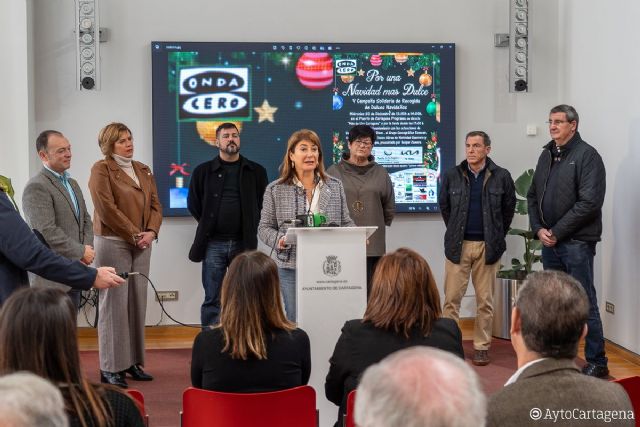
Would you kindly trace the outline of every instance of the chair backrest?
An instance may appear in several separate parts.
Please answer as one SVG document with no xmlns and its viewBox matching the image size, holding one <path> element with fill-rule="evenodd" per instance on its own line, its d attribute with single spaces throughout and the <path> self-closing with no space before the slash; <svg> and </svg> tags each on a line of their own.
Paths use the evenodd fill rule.
<svg viewBox="0 0 640 427">
<path fill-rule="evenodd" d="M 624 388 L 628 395 L 632 404 L 635 416 L 636 416 L 636 426 L 640 426 L 640 376 L 635 376 L 626 378 L 614 380 L 614 382 L 618 383 Z"/>
<path fill-rule="evenodd" d="M 190 387 L 185 390 L 183 394 L 182 427 L 251 427 L 255 426 L 268 427 L 294 426 L 299 427 L 316 427 L 316 398 L 314 389 L 310 386 L 302 386 L 280 391 L 259 393 L 228 393 L 203 390 Z"/>
<path fill-rule="evenodd" d="M 142 393 L 138 390 L 134 389 L 126 389 L 126 392 L 133 398 L 145 421 L 145 425 L 148 427 L 149 423 L 149 416 L 146 412 L 145 407 L 144 397 Z"/>
<path fill-rule="evenodd" d="M 347 397 L 346 414 L 344 418 L 345 422 L 344 421 L 345 427 L 356 427 L 354 416 L 354 409 L 356 393 L 356 390 L 352 390 Z"/>
</svg>

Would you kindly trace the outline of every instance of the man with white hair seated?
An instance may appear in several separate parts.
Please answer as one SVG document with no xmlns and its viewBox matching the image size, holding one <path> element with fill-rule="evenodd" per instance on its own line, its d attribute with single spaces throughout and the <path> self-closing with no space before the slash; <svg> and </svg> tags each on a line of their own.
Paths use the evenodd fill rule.
<svg viewBox="0 0 640 427">
<path fill-rule="evenodd" d="M 392 354 L 377 364 L 370 366 L 365 372 L 357 390 L 355 406 L 355 422 L 360 427 L 481 427 L 485 426 L 486 406 L 486 399 L 474 370 L 462 360 L 448 352 L 428 347 L 413 347 Z"/>
<path fill-rule="evenodd" d="M 31 373 L 25 372 L 19 372 L 0 377 L 0 426 L 5 427 L 68 427 L 69 423 L 64 408 L 64 402 L 60 390 L 46 380 Z"/>
</svg>

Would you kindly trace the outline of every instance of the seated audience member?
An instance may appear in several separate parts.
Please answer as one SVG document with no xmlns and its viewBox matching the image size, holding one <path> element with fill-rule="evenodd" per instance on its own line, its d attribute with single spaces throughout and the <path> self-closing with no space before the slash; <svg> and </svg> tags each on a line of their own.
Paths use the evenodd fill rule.
<svg viewBox="0 0 640 427">
<path fill-rule="evenodd" d="M 340 406 L 337 426 L 341 426 L 348 393 L 357 387 L 360 376 L 367 367 L 378 362 L 391 353 L 412 346 L 431 346 L 450 352 L 464 359 L 461 332 L 454 320 L 441 317 L 441 308 L 438 290 L 431 270 L 425 259 L 411 249 L 402 248 L 382 257 L 377 266 L 372 279 L 372 286 L 367 307 L 363 319 L 350 320 L 344 325 L 330 361 L 330 369 L 326 378 L 325 391 L 327 399 Z"/>
<path fill-rule="evenodd" d="M 222 284 L 221 297 L 221 313 L 219 323 L 199 333 L 195 340 L 192 354 L 191 379 L 194 387 L 221 392 L 261 392 L 281 390 L 307 384 L 310 376 L 310 343 L 307 334 L 286 318 L 283 309 L 280 291 L 277 266 L 267 255 L 257 251 L 240 253 L 232 262 Z"/>
<path fill-rule="evenodd" d="M 357 391 L 355 406 L 355 422 L 360 427 L 481 427 L 485 426 L 486 400 L 474 370 L 462 360 L 447 352 L 433 348 L 421 347 L 412 347 L 392 354 L 379 363 L 371 366 L 365 371 Z"/>
<path fill-rule="evenodd" d="M 81 373 L 76 333 L 76 308 L 65 292 L 59 289 L 43 287 L 21 289 L 15 292 L 7 299 L 0 314 L 0 374 L 6 374 L 18 371 L 29 371 L 56 384 L 60 390 L 64 399 L 71 426 L 93 427 L 122 426 L 143 427 L 143 419 L 134 401 L 127 395 L 110 386 L 90 384 Z"/>
<path fill-rule="evenodd" d="M 25 372 L 19 372 L 0 377 L 0 426 L 7 427 L 65 427 L 69 425 L 67 416 L 64 409 L 64 403 L 60 391 L 53 385 L 47 381 L 31 373 Z"/>
<path fill-rule="evenodd" d="M 512 344 L 517 355 L 518 369 L 501 390 L 489 398 L 487 426 L 538 426 L 542 424 L 569 425 L 634 425 L 632 406 L 624 389 L 617 384 L 581 374 L 574 362 L 580 339 L 586 335 L 589 310 L 589 299 L 580 283 L 566 273 L 550 270 L 529 274 L 526 285 L 520 291 L 512 312 L 511 329 Z M 611 417 L 614 412 L 617 418 L 607 420 L 601 417 Z"/>
</svg>

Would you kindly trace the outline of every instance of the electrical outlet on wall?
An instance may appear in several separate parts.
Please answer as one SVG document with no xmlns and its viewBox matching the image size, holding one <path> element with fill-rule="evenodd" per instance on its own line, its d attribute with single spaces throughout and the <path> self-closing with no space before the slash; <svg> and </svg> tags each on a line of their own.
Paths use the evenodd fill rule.
<svg viewBox="0 0 640 427">
<path fill-rule="evenodd" d="M 157 292 L 156 301 L 160 299 L 164 302 L 169 301 L 177 301 L 178 299 L 178 292 L 177 290 L 175 291 L 159 291 Z"/>
<path fill-rule="evenodd" d="M 612 303 L 607 301 L 605 305 L 605 309 L 607 313 L 614 314 L 615 314 L 615 305 Z"/>
</svg>

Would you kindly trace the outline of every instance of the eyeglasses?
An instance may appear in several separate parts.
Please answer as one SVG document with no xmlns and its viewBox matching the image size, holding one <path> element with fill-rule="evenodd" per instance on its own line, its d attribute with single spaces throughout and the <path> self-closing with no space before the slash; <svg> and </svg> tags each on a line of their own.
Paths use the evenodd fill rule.
<svg viewBox="0 0 640 427">
<path fill-rule="evenodd" d="M 373 141 L 372 143 L 371 139 L 356 139 L 352 142 L 355 144 L 357 144 L 363 147 L 369 147 L 373 145 Z"/>
<path fill-rule="evenodd" d="M 568 121 L 564 120 L 549 120 L 544 123 L 546 123 L 550 126 L 553 125 L 558 126 L 565 123 L 569 123 Z"/>
</svg>

